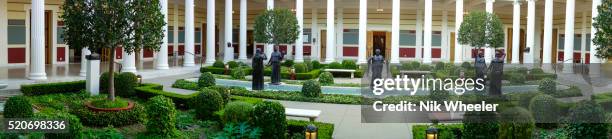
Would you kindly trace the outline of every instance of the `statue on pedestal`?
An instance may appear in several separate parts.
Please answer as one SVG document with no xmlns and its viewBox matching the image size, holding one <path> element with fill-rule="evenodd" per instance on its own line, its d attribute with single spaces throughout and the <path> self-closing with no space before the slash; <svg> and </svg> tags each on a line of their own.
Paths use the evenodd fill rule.
<svg viewBox="0 0 612 139">
<path fill-rule="evenodd" d="M 279 52 L 278 47 L 279 46 L 275 46 L 274 51 L 271 55 L 271 57 L 268 63 L 268 65 L 270 65 L 272 66 L 271 83 L 273 85 L 280 85 L 281 77 L 281 62 L 283 58 L 282 54 Z"/>
<path fill-rule="evenodd" d="M 263 78 L 264 65 L 263 61 L 267 59 L 266 55 L 261 52 L 261 49 L 257 48 L 256 52 L 253 57 L 252 62 L 252 69 L 253 67 L 252 76 L 252 90 L 263 90 L 264 88 L 264 76 Z"/>
<path fill-rule="evenodd" d="M 490 66 L 489 67 L 489 71 L 490 73 L 488 78 L 490 79 L 489 82 L 489 94 L 492 95 L 496 95 L 498 96 L 502 94 L 501 90 L 502 82 L 503 70 L 505 55 L 506 57 L 505 53 L 500 50 L 497 50 L 495 56 L 495 57 L 492 61 Z"/>
<path fill-rule="evenodd" d="M 485 62 L 484 53 L 481 51 L 479 51 L 477 56 L 475 60 L 476 79 L 485 79 L 485 74 L 487 67 L 486 63 Z"/>
<path fill-rule="evenodd" d="M 385 60 L 381 53 L 381 52 L 378 48 L 377 50 L 376 48 L 375 53 L 368 61 L 368 68 L 369 66 L 368 72 L 371 72 L 371 78 L 370 87 L 372 87 L 374 80 L 382 78 L 382 74 L 384 63 L 385 65 Z"/>
</svg>

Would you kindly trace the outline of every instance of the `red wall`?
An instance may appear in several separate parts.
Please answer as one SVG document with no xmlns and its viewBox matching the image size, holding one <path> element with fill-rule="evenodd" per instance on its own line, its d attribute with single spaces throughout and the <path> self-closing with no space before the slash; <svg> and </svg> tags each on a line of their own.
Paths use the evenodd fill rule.
<svg viewBox="0 0 612 139">
<path fill-rule="evenodd" d="M 402 58 L 412 58 L 416 57 L 415 54 L 416 54 L 415 50 L 416 52 L 416 48 L 399 48 L 399 56 Z"/>
<path fill-rule="evenodd" d="M 8 48 L 8 63 L 25 63 L 26 59 L 25 54 L 25 48 Z"/>
<path fill-rule="evenodd" d="M 432 48 L 432 52 L 431 50 L 432 56 L 431 54 L 432 58 L 441 58 L 441 48 Z"/>
<path fill-rule="evenodd" d="M 179 55 L 184 55 L 184 51 L 185 53 L 184 49 L 184 45 L 179 45 L 178 50 Z"/>
<path fill-rule="evenodd" d="M 200 54 L 201 46 L 199 45 L 195 45 L 194 48 L 195 54 Z"/>
<path fill-rule="evenodd" d="M 56 58 L 57 62 L 64 62 L 65 60 L 65 47 L 57 47 L 56 53 L 57 51 Z"/>
<path fill-rule="evenodd" d="M 115 51 L 116 53 L 116 59 L 122 59 L 122 53 L 123 55 L 122 50 L 122 48 L 118 47 L 118 49 L 117 47 Z"/>
<path fill-rule="evenodd" d="M 151 50 L 145 49 L 143 52 L 143 57 L 145 58 L 149 58 L 153 57 L 153 51 Z"/>
<path fill-rule="evenodd" d="M 358 56 L 358 47 L 354 47 L 344 46 L 343 49 L 343 56 Z"/>
</svg>

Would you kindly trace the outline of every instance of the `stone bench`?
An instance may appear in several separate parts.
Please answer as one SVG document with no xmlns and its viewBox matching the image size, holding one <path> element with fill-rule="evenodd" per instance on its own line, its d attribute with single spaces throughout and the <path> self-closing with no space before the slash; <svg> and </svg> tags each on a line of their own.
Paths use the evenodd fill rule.
<svg viewBox="0 0 612 139">
<path fill-rule="evenodd" d="M 401 70 L 399 71 L 400 75 L 404 76 L 402 75 L 424 75 L 431 74 L 431 71 L 423 71 L 407 70 Z"/>
<path fill-rule="evenodd" d="M 326 69 L 323 71 L 332 72 L 347 72 L 351 73 L 351 78 L 354 78 L 354 74 L 356 71 L 357 70 L 347 69 Z"/>
<path fill-rule="evenodd" d="M 299 109 L 289 108 L 285 108 L 285 112 L 286 116 L 299 117 L 309 118 L 310 122 L 315 121 L 316 117 L 317 119 L 321 113 L 321 111 L 319 110 L 315 110 Z"/>
<path fill-rule="evenodd" d="M 8 84 L 4 84 L 0 83 L 0 89 L 4 89 L 4 88 L 8 87 Z"/>
</svg>

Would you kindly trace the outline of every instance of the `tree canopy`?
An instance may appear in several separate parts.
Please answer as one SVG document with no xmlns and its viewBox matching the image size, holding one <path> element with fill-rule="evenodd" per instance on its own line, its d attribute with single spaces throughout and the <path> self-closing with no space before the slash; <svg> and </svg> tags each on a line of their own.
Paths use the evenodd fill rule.
<svg viewBox="0 0 612 139">
<path fill-rule="evenodd" d="M 494 14 L 489 13 L 480 11 L 477 11 L 469 13 L 461 24 L 459 31 L 458 41 L 462 44 L 480 48 L 481 47 L 485 47 L 488 43 L 488 47 L 499 48 L 504 46 L 504 35 L 503 24 L 499 18 L 499 17 Z"/>
<path fill-rule="evenodd" d="M 593 39 L 593 44 L 597 45 L 596 52 L 596 56 L 599 58 L 607 58 L 612 56 L 612 4 L 612 0 L 602 0 L 602 4 L 601 5 L 597 7 L 598 13 L 599 13 L 597 17 L 593 18 L 594 19 L 593 26 L 596 30 L 595 36 Z"/>
<path fill-rule="evenodd" d="M 257 16 L 255 20 L 254 33 L 255 41 L 261 43 L 276 44 L 274 45 L 283 44 L 290 44 L 295 42 L 298 36 L 299 30 L 298 31 L 297 19 L 291 11 L 287 9 L 271 9 L 273 10 L 268 10 Z"/>
</svg>

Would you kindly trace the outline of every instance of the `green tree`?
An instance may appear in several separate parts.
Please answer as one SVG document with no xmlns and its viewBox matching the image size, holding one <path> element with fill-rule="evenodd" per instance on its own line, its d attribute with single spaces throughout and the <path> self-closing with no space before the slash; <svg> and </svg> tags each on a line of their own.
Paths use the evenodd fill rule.
<svg viewBox="0 0 612 139">
<path fill-rule="evenodd" d="M 274 9 L 272 10 L 268 10 L 257 16 L 255 20 L 254 33 L 255 41 L 262 43 L 273 44 L 276 46 L 280 44 L 289 44 L 294 43 L 298 36 L 299 30 L 298 31 L 297 19 L 291 11 L 287 9 Z"/>
<path fill-rule="evenodd" d="M 593 26 L 596 30 L 595 36 L 593 39 L 593 44 L 597 45 L 596 52 L 596 56 L 599 58 L 607 58 L 612 56 L 612 26 L 609 24 L 612 24 L 612 0 L 602 0 L 602 4 L 601 5 L 597 7 L 598 13 L 599 13 L 597 17 L 593 18 L 594 19 Z"/>
<path fill-rule="evenodd" d="M 489 13 L 480 11 L 476 11 L 468 14 L 464 19 L 459 29 L 459 34 L 458 39 L 459 43 L 465 45 L 469 45 L 480 49 L 483 47 L 499 48 L 504 46 L 504 35 L 503 24 L 499 18 L 499 17 L 494 14 Z"/>
<path fill-rule="evenodd" d="M 67 0 L 62 7 L 64 14 L 62 15 L 66 26 L 65 34 L 66 41 L 71 47 L 79 49 L 86 47 L 93 52 L 98 52 L 110 49 L 109 63 L 109 78 L 114 79 L 114 72 L 115 64 L 113 59 L 115 56 L 115 49 L 120 46 L 129 54 L 144 48 L 158 51 L 162 36 L 163 31 L 161 26 L 165 25 L 165 21 L 163 21 L 163 16 L 159 11 L 160 7 L 159 0 L 138 0 L 126 1 L 104 0 Z M 115 100 L 114 80 L 109 80 L 108 91 L 108 100 Z"/>
</svg>

